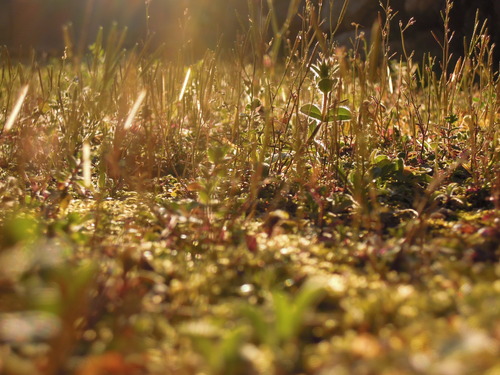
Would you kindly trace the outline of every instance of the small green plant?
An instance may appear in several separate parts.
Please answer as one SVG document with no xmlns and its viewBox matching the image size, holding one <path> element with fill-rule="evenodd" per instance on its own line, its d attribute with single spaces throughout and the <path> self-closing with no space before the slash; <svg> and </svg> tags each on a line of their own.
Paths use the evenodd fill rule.
<svg viewBox="0 0 500 375">
<path fill-rule="evenodd" d="M 270 296 L 270 306 L 264 306 L 260 308 L 250 305 L 246 306 L 242 309 L 242 313 L 250 323 L 258 345 L 262 345 L 271 350 L 274 355 L 274 361 L 278 367 L 288 367 L 289 371 L 299 364 L 300 358 L 297 357 L 300 351 L 299 336 L 306 323 L 306 314 L 311 311 L 325 293 L 324 285 L 318 280 L 311 279 L 305 282 L 294 298 L 292 298 L 286 293 L 282 291 L 275 291 Z"/>
<path fill-rule="evenodd" d="M 232 330 L 224 331 L 215 325 L 204 322 L 193 322 L 184 324 L 180 330 L 186 335 L 190 336 L 195 348 L 203 358 L 210 375 L 237 374 L 241 373 L 244 367 L 244 363 L 241 351 L 246 339 L 247 327 L 241 326 Z"/>
<path fill-rule="evenodd" d="M 322 58 L 317 64 L 311 66 L 311 71 L 315 74 L 317 88 L 322 94 L 323 98 L 321 110 L 316 104 L 306 104 L 300 107 L 300 111 L 307 116 L 317 121 L 316 125 L 312 130 L 304 145 L 305 148 L 312 142 L 320 130 L 324 123 L 326 128 L 330 122 L 334 124 L 334 139 L 337 139 L 338 133 L 336 122 L 351 120 L 352 116 L 351 110 L 346 106 L 339 105 L 339 99 L 331 96 L 336 94 L 336 90 L 339 83 L 339 79 L 337 75 L 340 68 L 333 58 Z"/>
</svg>

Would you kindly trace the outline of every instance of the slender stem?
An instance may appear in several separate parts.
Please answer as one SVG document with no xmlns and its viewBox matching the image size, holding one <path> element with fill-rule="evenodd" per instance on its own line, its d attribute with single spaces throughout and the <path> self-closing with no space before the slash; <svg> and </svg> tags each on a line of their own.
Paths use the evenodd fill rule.
<svg viewBox="0 0 500 375">
<path fill-rule="evenodd" d="M 328 101 L 330 93 L 324 93 L 323 98 L 322 119 L 322 121 L 318 124 L 302 147 L 303 148 L 304 148 L 308 147 L 311 142 L 313 141 L 319 131 L 321 127 L 324 123 L 328 123 Z"/>
</svg>

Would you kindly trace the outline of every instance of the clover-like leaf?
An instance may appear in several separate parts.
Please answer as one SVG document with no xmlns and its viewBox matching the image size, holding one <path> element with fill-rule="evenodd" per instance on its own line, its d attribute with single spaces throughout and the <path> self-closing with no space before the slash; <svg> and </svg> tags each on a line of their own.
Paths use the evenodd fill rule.
<svg viewBox="0 0 500 375">
<path fill-rule="evenodd" d="M 352 113 L 350 109 L 346 106 L 338 106 L 340 107 L 336 108 L 336 114 L 334 109 L 330 110 L 329 115 L 329 120 L 333 120 L 336 119 L 342 121 L 352 120 Z"/>
<path fill-rule="evenodd" d="M 341 106 L 329 110 L 327 119 L 323 118 L 321 110 L 316 105 L 312 104 L 307 104 L 300 107 L 300 112 L 311 118 L 321 121 L 326 121 L 324 120 L 332 121 L 336 120 L 345 121 L 352 119 L 352 113 L 350 109 L 346 106 Z"/>
<path fill-rule="evenodd" d="M 307 105 L 303 105 L 300 109 L 301 113 L 305 114 L 307 116 L 315 119 L 321 121 L 323 120 L 321 111 L 316 105 L 312 104 L 305 104 Z"/>
</svg>

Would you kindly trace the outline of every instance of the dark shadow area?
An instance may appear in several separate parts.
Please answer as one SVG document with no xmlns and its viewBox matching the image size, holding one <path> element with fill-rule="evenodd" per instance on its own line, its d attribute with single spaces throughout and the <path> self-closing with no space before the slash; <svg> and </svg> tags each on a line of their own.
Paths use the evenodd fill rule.
<svg viewBox="0 0 500 375">
<path fill-rule="evenodd" d="M 87 0 L 3 0 L 0 4 L 0 45 L 6 45 L 14 56 L 29 56 L 31 49 L 58 57 L 64 48 L 63 27 L 69 25 L 74 47 L 81 50 L 93 42 L 101 25 L 106 31 L 115 23 L 120 27 L 128 27 L 125 46 L 130 47 L 149 38 L 153 41 L 152 46 L 164 45 L 168 53 L 173 56 L 181 49 L 190 51 L 195 56 L 201 56 L 206 48 L 214 48 L 219 44 L 226 48 L 231 48 L 241 31 L 248 26 L 248 9 L 246 0 L 111 0 L 107 1 Z M 407 50 L 414 50 L 417 61 L 426 52 L 440 57 L 440 48 L 432 33 L 441 39 L 443 35 L 442 13 L 446 1 L 408 0 L 393 0 L 390 5 L 395 15 L 392 22 L 391 46 L 396 53 L 402 52 L 398 23 L 405 25 L 412 17 L 415 21 L 404 36 Z M 477 9 L 481 24 L 486 19 L 492 43 L 499 44 L 500 1 L 492 0 L 456 0 L 451 12 L 450 28 L 455 33 L 451 43 L 451 51 L 456 57 L 464 52 L 464 40 L 469 40 L 474 29 Z M 336 38 L 340 44 L 350 47 L 355 37 L 355 25 L 366 34 L 366 39 L 370 41 L 370 31 L 375 20 L 385 16 L 377 1 L 369 0 L 350 1 L 343 21 L 337 31 Z M 335 27 L 343 2 L 335 0 L 332 10 L 325 0 L 321 16 L 325 20 L 322 26 L 326 31 Z M 274 7 L 279 23 L 285 19 L 290 1 L 275 0 Z M 292 40 L 300 30 L 302 23 L 299 16 L 292 21 L 288 36 Z M 262 23 L 268 10 L 266 1 L 258 0 L 253 2 L 255 8 L 263 14 Z M 495 52 L 495 67 L 500 60 L 500 52 L 498 47 Z M 305 0 L 299 8 L 303 9 Z M 312 1 L 317 6 L 319 1 Z"/>
</svg>

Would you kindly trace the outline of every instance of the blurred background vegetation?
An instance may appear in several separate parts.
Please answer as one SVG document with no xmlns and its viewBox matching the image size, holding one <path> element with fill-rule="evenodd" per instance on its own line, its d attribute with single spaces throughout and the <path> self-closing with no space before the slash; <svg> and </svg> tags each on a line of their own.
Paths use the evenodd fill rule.
<svg viewBox="0 0 500 375">
<path fill-rule="evenodd" d="M 90 0 L 4 0 L 0 1 L 0 44 L 8 46 L 12 54 L 25 55 L 30 53 L 31 48 L 51 54 L 60 53 L 64 45 L 63 27 L 68 25 L 75 44 L 87 45 L 93 41 L 100 26 L 109 29 L 113 23 L 128 28 L 126 45 L 130 46 L 154 34 L 155 45 L 165 44 L 168 50 L 177 51 L 180 45 L 193 42 L 194 48 L 202 50 L 207 47 L 213 47 L 222 33 L 226 35 L 233 34 L 238 27 L 236 12 L 244 10 L 246 1 L 238 0 L 219 1 L 207 0 L 162 0 L 158 1 L 130 0 L 108 0 L 104 1 Z"/>
<path fill-rule="evenodd" d="M 248 29 L 249 4 L 266 16 L 269 4 L 273 3 L 274 12 L 280 21 L 284 20 L 290 4 L 288 0 L 174 0 L 1 0 L 0 4 L 0 45 L 6 45 L 13 56 L 29 56 L 33 48 L 37 51 L 59 56 L 64 46 L 63 27 L 68 25 L 75 47 L 82 49 L 93 42 L 100 26 L 109 29 L 113 23 L 128 28 L 126 46 L 131 46 L 150 36 L 154 46 L 165 45 L 167 53 L 173 56 L 181 49 L 192 52 L 195 57 L 201 56 L 207 47 L 213 48 L 218 44 L 228 47 L 232 46 L 238 35 Z M 405 37 L 405 41 L 408 50 L 417 50 L 417 55 L 428 52 L 434 55 L 439 54 L 440 49 L 431 32 L 441 39 L 443 26 L 440 12 L 444 7 L 444 0 L 391 0 L 390 5 L 395 15 L 391 36 L 395 52 L 400 51 L 400 36 L 398 25 L 400 20 L 404 26 L 414 17 L 415 22 Z M 464 38 L 472 33 L 478 7 L 480 20 L 488 19 L 488 27 L 494 43 L 499 44 L 500 2 L 495 0 L 455 0 L 450 25 L 455 34 L 451 43 L 456 55 L 463 52 Z M 365 33 L 369 43 L 373 23 L 382 11 L 379 2 L 374 0 L 358 0 L 348 2 L 347 11 L 336 35 L 339 43 L 351 47 L 356 29 Z M 322 3 L 323 29 L 328 30 L 335 25 L 344 1 L 314 0 L 313 4 L 317 7 Z M 302 28 L 300 17 L 295 17 L 290 29 L 292 35 Z M 301 10 L 306 1 L 300 0 Z M 495 59 L 499 60 L 498 50 Z M 265 16 L 260 19 L 264 22 Z"/>
</svg>

